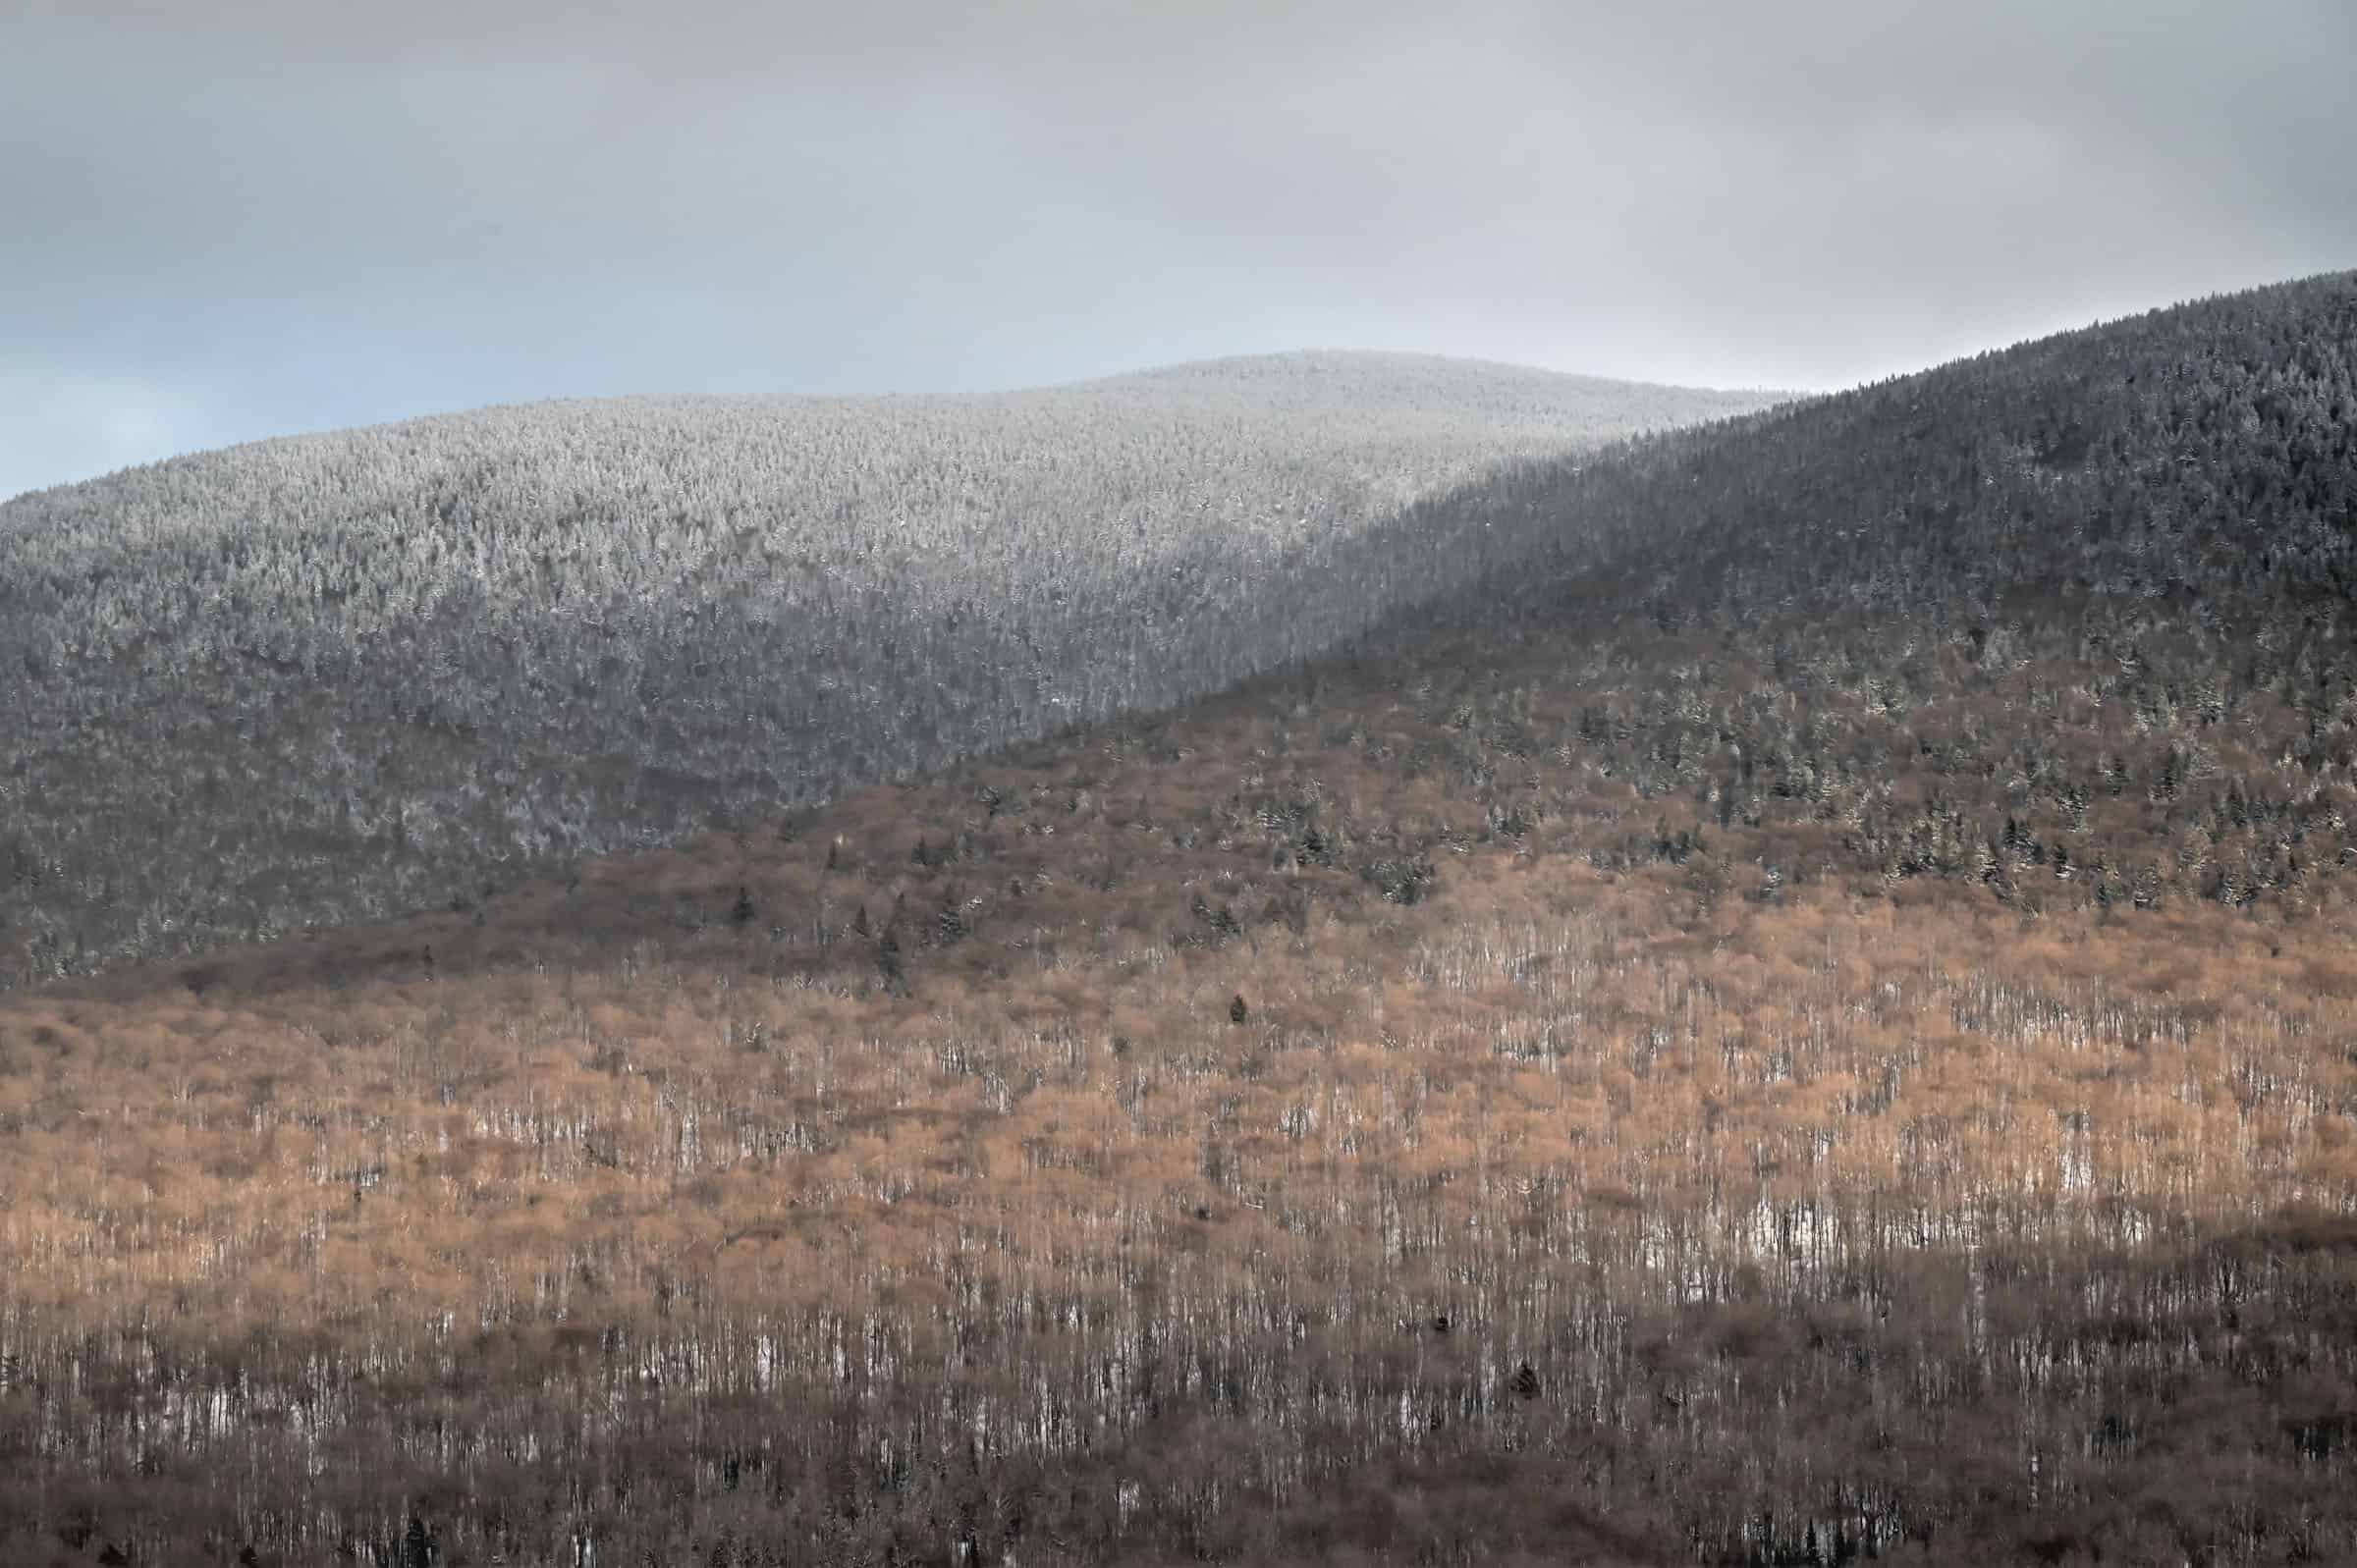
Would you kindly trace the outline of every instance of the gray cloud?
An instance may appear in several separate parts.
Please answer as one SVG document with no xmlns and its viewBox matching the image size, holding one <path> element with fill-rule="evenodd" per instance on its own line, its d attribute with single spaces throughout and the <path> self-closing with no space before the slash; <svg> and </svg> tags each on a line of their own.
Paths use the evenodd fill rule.
<svg viewBox="0 0 2357 1568">
<path fill-rule="evenodd" d="M 1312 345 L 1433 349 L 1611 374 L 1721 384 L 1833 386 L 2187 295 L 2357 263 L 2357 128 L 2343 108 L 2357 19 L 2345 0 L 2067 0 L 1548 3 L 875 4 L 320 5 L 314 0 L 16 0 L 0 75 L 0 495 L 202 445 L 521 398 L 640 391 L 954 389 L 1027 384 L 1214 353 Z"/>
</svg>

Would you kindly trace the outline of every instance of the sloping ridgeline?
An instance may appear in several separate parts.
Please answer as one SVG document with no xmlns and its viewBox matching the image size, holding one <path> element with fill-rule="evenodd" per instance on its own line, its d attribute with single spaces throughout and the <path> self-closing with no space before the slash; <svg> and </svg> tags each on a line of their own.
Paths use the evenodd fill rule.
<svg viewBox="0 0 2357 1568">
<path fill-rule="evenodd" d="M 1461 717 L 1467 767 L 1496 775 L 1500 809 L 1510 804 L 1517 690 L 1570 668 L 1585 694 L 1565 757 L 1721 828 L 1759 829 L 1747 854 L 1776 883 L 1847 869 L 1978 885 L 2030 910 L 2068 903 L 2153 907 L 2177 896 L 2299 907 L 2305 892 L 2357 855 L 2357 274 L 2339 274 L 2193 303 L 1989 354 L 1714 431 L 1670 435 L 1616 460 L 1551 474 L 1528 504 L 1580 523 L 1557 530 L 1517 567 L 1384 626 L 1360 658 L 1413 664 Z"/>
<path fill-rule="evenodd" d="M 728 820 L 773 827 L 778 811 L 1082 719 L 1177 701 L 1325 646 L 1466 568 L 1452 539 L 1482 528 L 1502 497 L 1451 497 L 1469 480 L 1644 429 L 1762 406 L 1766 397 L 1682 391 L 1423 356 L 1324 352 L 1222 360 L 1040 392 L 957 398 L 626 400 L 515 406 L 227 449 L 17 499 L 0 510 L 0 986 L 476 896 L 525 867 L 653 841 Z M 1368 531 L 1406 515 L 1413 554 L 1368 552 Z"/>
</svg>

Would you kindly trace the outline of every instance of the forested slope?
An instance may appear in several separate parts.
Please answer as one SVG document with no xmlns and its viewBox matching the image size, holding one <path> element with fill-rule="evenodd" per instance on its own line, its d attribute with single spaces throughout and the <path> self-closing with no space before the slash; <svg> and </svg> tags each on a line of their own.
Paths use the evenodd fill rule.
<svg viewBox="0 0 2357 1568">
<path fill-rule="evenodd" d="M 2357 279 L 2342 275 L 2156 313 L 1589 463 L 1520 469 L 1440 518 L 1470 588 L 1315 659 L 1160 715 L 1133 715 L 504 892 L 481 906 L 63 984 L 0 1000 L 0 1554 L 27 1562 L 830 1563 L 2307 1563 L 2357 1560 L 2357 890 L 2348 868 L 2357 692 L 2346 606 Z M 1414 538 L 1376 533 L 1364 561 L 1416 560 Z"/>
<path fill-rule="evenodd" d="M 1634 430 L 1740 411 L 1768 401 L 1410 355 L 1323 352 L 1223 360 L 1041 392 L 949 398 L 630 400 L 504 407 L 196 455 L 0 506 L 0 986 L 474 896 L 530 866 L 645 842 L 925 767 L 1081 718 L 1180 700 L 1359 629 L 1389 607 L 1450 581 L 1446 537 L 1482 526 L 1481 506 L 1445 497 L 1503 465 L 1588 449 Z"/>
<path fill-rule="evenodd" d="M 2357 277 L 2340 274 L 2151 313 L 1836 397 L 1727 431 L 1655 440 L 1619 461 L 1555 471 L 1529 497 L 1537 513 L 1575 518 L 1506 571 L 1388 626 L 1364 648 L 1369 661 L 1404 659 L 1456 688 L 1469 736 L 1514 735 L 1514 679 L 1570 663 L 1583 695 L 1574 733 L 1553 738 L 1579 767 L 1725 826 L 1763 830 L 1751 847 L 1782 877 L 1861 866 L 1893 881 L 1928 875 L 1984 885 L 2000 899 L 2152 905 L 2170 896 L 2299 900 L 2357 838 Z"/>
</svg>

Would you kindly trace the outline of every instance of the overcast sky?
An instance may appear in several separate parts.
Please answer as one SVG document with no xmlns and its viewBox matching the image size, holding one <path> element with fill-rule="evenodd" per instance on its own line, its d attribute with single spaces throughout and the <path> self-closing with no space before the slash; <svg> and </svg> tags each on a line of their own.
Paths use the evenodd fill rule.
<svg viewBox="0 0 2357 1568">
<path fill-rule="evenodd" d="M 1303 347 L 1417 348 L 1617 376 L 1726 386 L 1835 387 L 2203 293 L 2357 264 L 2357 4 L 2349 0 L 1157 0 L 1153 3 L 729 0 L 0 0 L 0 497 L 206 446 L 506 401 L 638 392 L 969 390 L 1037 384 L 1214 354 Z"/>
</svg>

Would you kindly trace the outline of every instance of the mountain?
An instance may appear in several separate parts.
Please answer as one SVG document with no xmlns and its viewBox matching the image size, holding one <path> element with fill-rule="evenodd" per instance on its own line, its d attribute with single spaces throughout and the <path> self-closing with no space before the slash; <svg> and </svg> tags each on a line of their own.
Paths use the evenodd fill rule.
<svg viewBox="0 0 2357 1568">
<path fill-rule="evenodd" d="M 1366 561 L 1452 558 L 1448 577 L 1347 641 L 1167 711 L 1123 715 L 503 890 L 473 907 L 42 985 L 0 1005 L 0 1557 L 252 1561 L 1280 1563 L 2319 1562 L 2357 1559 L 2356 655 L 2343 584 L 2357 528 L 2357 274 L 2163 310 L 1794 407 L 1500 473 L 1368 536 Z"/>
<path fill-rule="evenodd" d="M 1769 398 L 1645 386 L 1415 355 L 1323 352 L 1223 360 L 1035 392 L 967 397 L 640 399 L 506 407 L 206 453 L 8 502 L 0 517 L 0 986 L 474 898 L 524 868 L 637 845 L 927 767 L 1073 721 L 1181 700 L 1324 646 L 1452 580 L 1455 557 L 1431 552 L 1482 518 L 1447 497 L 1507 465 L 1586 451 L 1634 431 L 1759 408 Z M 1417 539 L 1413 556 L 1374 544 Z"/>
<path fill-rule="evenodd" d="M 2357 318 L 2349 276 L 2337 275 L 2122 321 L 1837 397 L 1721 435 L 1657 440 L 1623 460 L 1561 473 L 1538 510 L 1580 518 L 1499 578 L 1389 625 L 1371 657 L 1408 657 L 1457 686 L 1471 725 L 1506 724 L 1513 690 L 1488 669 L 1586 660 L 1576 754 L 1648 799 L 1682 797 L 1714 826 L 1757 829 L 1764 857 L 1795 877 L 1838 869 L 1979 884 L 2032 907 L 2193 897 L 2300 905 L 2344 859 L 2357 767 L 2357 382 L 2350 367 Z"/>
</svg>

